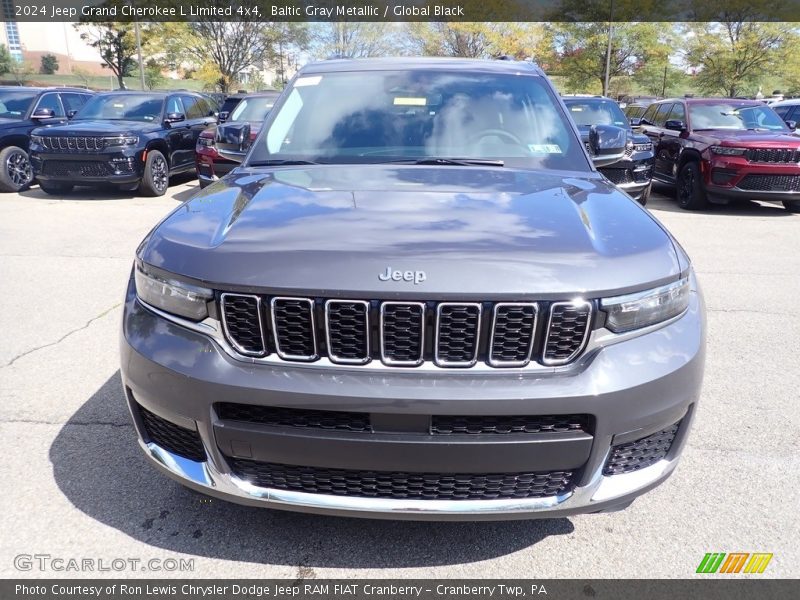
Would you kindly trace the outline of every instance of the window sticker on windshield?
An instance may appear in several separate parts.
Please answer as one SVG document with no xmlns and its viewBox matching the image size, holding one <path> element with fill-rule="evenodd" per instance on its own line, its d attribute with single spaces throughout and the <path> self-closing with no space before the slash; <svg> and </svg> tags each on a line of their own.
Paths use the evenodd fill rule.
<svg viewBox="0 0 800 600">
<path fill-rule="evenodd" d="M 413 106 L 426 106 L 428 100 L 424 97 L 395 97 L 393 101 L 394 105 Z"/>
<path fill-rule="evenodd" d="M 124 104 L 120 103 L 114 103 L 112 106 L 115 108 L 124 108 Z"/>
<path fill-rule="evenodd" d="M 294 86 L 297 87 L 311 86 L 315 86 L 319 84 L 323 76 L 310 76 L 308 77 L 302 77 L 296 80 Z"/>
<path fill-rule="evenodd" d="M 536 155 L 553 154 L 561 154 L 562 151 L 559 145 L 555 144 L 529 144 L 528 147 L 531 153 Z"/>
</svg>

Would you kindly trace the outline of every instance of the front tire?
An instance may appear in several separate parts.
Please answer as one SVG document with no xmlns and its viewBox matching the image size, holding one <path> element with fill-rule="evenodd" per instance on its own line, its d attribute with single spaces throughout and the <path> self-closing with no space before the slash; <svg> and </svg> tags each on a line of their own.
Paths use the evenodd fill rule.
<svg viewBox="0 0 800 600">
<path fill-rule="evenodd" d="M 0 192 L 16 192 L 23 191 L 29 187 L 33 181 L 33 170 L 28 155 L 23 149 L 16 146 L 10 146 L 0 151 Z"/>
<path fill-rule="evenodd" d="M 783 205 L 786 210 L 791 213 L 800 213 L 800 200 L 784 200 Z"/>
<path fill-rule="evenodd" d="M 64 195 L 70 193 L 74 187 L 73 184 L 57 182 L 40 181 L 39 186 L 41 190 L 50 195 Z"/>
<path fill-rule="evenodd" d="M 166 192 L 169 184 L 169 168 L 166 159 L 162 153 L 156 150 L 150 150 L 147 155 L 144 168 L 144 174 L 139 189 L 143 195 L 153 197 L 163 196 Z"/>
<path fill-rule="evenodd" d="M 652 186 L 651 182 L 642 192 L 637 200 L 642 206 L 646 206 L 650 196 Z"/>
<path fill-rule="evenodd" d="M 702 183 L 702 179 L 698 162 L 691 161 L 684 164 L 680 171 L 677 182 L 677 197 L 679 206 L 684 209 L 689 210 L 700 210 L 705 209 L 708 205 L 708 199 Z"/>
</svg>

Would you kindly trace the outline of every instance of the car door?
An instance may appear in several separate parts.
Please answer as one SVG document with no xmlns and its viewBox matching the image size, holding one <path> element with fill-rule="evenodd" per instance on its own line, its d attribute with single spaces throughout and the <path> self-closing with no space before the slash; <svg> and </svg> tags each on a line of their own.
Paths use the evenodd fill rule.
<svg viewBox="0 0 800 600">
<path fill-rule="evenodd" d="M 37 127 L 57 125 L 66 122 L 66 114 L 57 92 L 46 92 L 40 96 L 38 100 L 33 107 L 31 112 L 31 129 Z M 33 119 L 32 117 L 39 109 L 48 109 L 52 111 L 54 116 L 50 118 L 38 119 Z"/>
<path fill-rule="evenodd" d="M 167 98 L 165 115 L 178 114 L 183 116 L 183 120 L 170 123 L 166 133 L 166 139 L 169 150 L 168 160 L 170 165 L 171 170 L 179 170 L 185 167 L 193 161 L 193 157 L 194 145 L 191 146 L 191 152 L 187 152 L 192 139 L 191 123 L 189 123 L 185 108 L 181 97 L 174 95 Z"/>
<path fill-rule="evenodd" d="M 657 163 L 660 161 L 661 174 L 666 178 L 672 180 L 677 179 L 677 168 L 685 141 L 687 133 L 686 127 L 687 125 L 686 108 L 683 102 L 674 102 L 665 120 L 671 122 L 679 121 L 684 125 L 684 129 L 671 129 L 664 126 L 660 139 Z"/>
<path fill-rule="evenodd" d="M 646 124 L 645 122 L 642 127 L 642 132 L 649 137 L 653 145 L 655 157 L 654 174 L 657 178 L 670 180 L 669 175 L 670 170 L 668 162 L 665 157 L 664 150 L 661 146 L 662 140 L 664 136 L 664 125 L 666 121 L 673 104 L 672 102 L 662 102 L 649 107 L 645 115 Z"/>
<path fill-rule="evenodd" d="M 76 92 L 61 92 L 60 95 L 61 101 L 65 111 L 67 118 L 71 118 L 85 103 L 89 96 L 85 94 L 81 94 Z"/>
<path fill-rule="evenodd" d="M 188 117 L 186 122 L 190 135 L 186 140 L 187 159 L 189 163 L 193 164 L 195 147 L 200 133 L 206 129 L 209 125 L 215 123 L 215 118 L 209 114 L 210 109 L 203 99 L 198 96 L 188 95 L 180 96 Z"/>
</svg>

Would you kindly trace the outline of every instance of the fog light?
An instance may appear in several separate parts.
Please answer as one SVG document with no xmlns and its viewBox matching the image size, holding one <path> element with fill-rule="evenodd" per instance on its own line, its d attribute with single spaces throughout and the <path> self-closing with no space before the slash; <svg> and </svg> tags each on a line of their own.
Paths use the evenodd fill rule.
<svg viewBox="0 0 800 600">
<path fill-rule="evenodd" d="M 711 180 L 713 184 L 718 185 L 730 185 L 733 179 L 737 176 L 738 172 L 734 170 L 719 168 L 713 168 L 711 174 Z"/>
</svg>

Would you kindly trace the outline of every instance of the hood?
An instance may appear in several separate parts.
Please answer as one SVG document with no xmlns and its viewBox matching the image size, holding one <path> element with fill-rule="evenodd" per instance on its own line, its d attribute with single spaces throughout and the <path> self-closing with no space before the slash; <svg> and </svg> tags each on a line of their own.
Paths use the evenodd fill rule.
<svg viewBox="0 0 800 600">
<path fill-rule="evenodd" d="M 71 136 L 110 135 L 123 135 L 145 133 L 161 130 L 162 128 L 160 123 L 147 123 L 139 121 L 113 120 L 77 120 L 60 125 L 47 127 L 47 135 L 54 136 L 58 135 Z"/>
<path fill-rule="evenodd" d="M 0 118 L 0 128 L 15 127 L 25 124 L 25 120 L 16 119 L 4 118 Z"/>
<path fill-rule="evenodd" d="M 800 148 L 800 137 L 791 133 L 780 133 L 757 131 L 738 131 L 734 132 L 729 130 L 710 130 L 699 132 L 705 137 L 715 138 L 719 145 L 741 147 L 776 148 Z"/>
<path fill-rule="evenodd" d="M 183 204 L 150 233 L 139 251 L 145 263 L 218 287 L 265 289 L 278 293 L 363 294 L 382 299 L 405 293 L 425 298 L 447 293 L 464 299 L 535 296 L 544 299 L 572 294 L 632 291 L 676 279 L 681 271 L 671 238 L 646 211 L 595 173 L 546 173 L 505 168 L 335 165 L 251 170 L 240 168 Z M 378 278 L 387 271 L 425 271 L 424 282 L 384 280 Z"/>
</svg>

